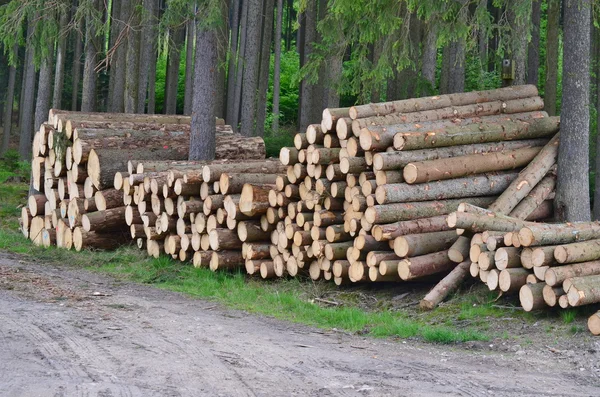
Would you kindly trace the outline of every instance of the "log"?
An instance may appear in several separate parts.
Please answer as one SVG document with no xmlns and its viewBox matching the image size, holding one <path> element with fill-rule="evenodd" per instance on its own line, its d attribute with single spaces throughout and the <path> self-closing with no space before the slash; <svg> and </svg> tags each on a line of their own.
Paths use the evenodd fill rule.
<svg viewBox="0 0 600 397">
<path fill-rule="evenodd" d="M 393 147 L 397 150 L 412 150 L 474 144 L 481 143 L 497 142 L 550 137 L 558 132 L 560 121 L 560 117 L 548 117 L 544 118 L 522 121 L 485 122 L 463 126 L 450 127 L 437 129 L 402 133 L 397 133 L 394 137 Z"/>
<path fill-rule="evenodd" d="M 485 281 L 482 279 L 485 283 L 490 291 L 494 291 L 498 289 L 499 283 L 499 279 L 500 271 L 496 269 L 486 270 L 481 269 L 481 265 L 480 268 L 480 277 L 481 279 L 481 274 L 484 274 Z"/>
<path fill-rule="evenodd" d="M 558 304 L 558 300 L 560 296 L 564 295 L 564 291 L 563 291 L 562 287 L 553 287 L 544 283 L 543 292 L 543 298 L 546 304 L 550 307 L 554 307 Z"/>
<path fill-rule="evenodd" d="M 496 197 L 476 197 L 478 198 L 459 199 L 432 201 L 378 205 L 368 208 L 365 212 L 365 217 L 367 221 L 373 224 L 381 224 L 436 216 L 439 215 L 445 215 L 455 211 L 461 202 L 466 202 L 480 206 L 486 206 L 493 202 Z"/>
<path fill-rule="evenodd" d="M 481 173 L 508 170 L 514 169 L 525 166 L 531 162 L 540 151 L 540 147 L 531 147 L 496 153 L 487 153 L 463 156 L 447 159 L 433 160 L 411 163 L 404 167 L 403 173 L 405 181 L 410 184 L 440 180 L 451 179 Z"/>
<path fill-rule="evenodd" d="M 482 252 L 486 252 L 489 251 L 485 245 L 477 243 L 474 243 L 475 238 L 471 238 L 471 244 L 469 252 L 469 259 L 473 262 L 478 262 L 480 256 Z"/>
<path fill-rule="evenodd" d="M 461 263 L 467 259 L 468 259 L 470 250 L 470 239 L 461 235 L 456 241 L 450 248 L 448 251 L 448 256 L 450 260 L 456 263 Z"/>
<path fill-rule="evenodd" d="M 410 258 L 402 260 L 398 266 L 398 273 L 401 279 L 406 281 L 415 279 L 448 271 L 457 266 L 448 257 L 448 250 Z"/>
<path fill-rule="evenodd" d="M 327 108 L 323 110 L 322 116 L 322 120 L 321 125 L 323 130 L 328 131 L 332 130 L 339 120 L 349 116 L 349 112 L 350 108 Z"/>
<path fill-rule="evenodd" d="M 28 201 L 28 206 L 31 216 L 34 217 L 43 213 L 45 204 L 48 200 L 44 194 L 37 194 L 29 196 Z"/>
<path fill-rule="evenodd" d="M 474 197 L 500 195 L 518 175 L 517 173 L 502 173 L 500 174 L 486 174 L 469 177 L 412 185 L 404 183 L 394 184 L 389 184 L 377 187 L 375 194 L 378 204 L 398 203 Z"/>
<path fill-rule="evenodd" d="M 241 268 L 244 268 L 245 264 L 240 251 L 222 251 L 218 252 L 213 252 L 211 258 L 209 268 L 213 271 L 224 269 L 225 270 L 233 270 Z"/>
<path fill-rule="evenodd" d="M 593 222 L 582 222 L 580 223 L 573 223 L 561 225 L 549 224 L 538 224 L 525 227 L 519 230 L 519 239 L 522 245 L 526 247 L 533 246 L 554 245 L 570 243 L 595 239 L 600 238 L 600 224 Z"/>
<path fill-rule="evenodd" d="M 554 251 L 557 246 L 548 246 L 546 247 L 539 247 L 534 249 L 530 249 L 532 253 L 531 254 L 531 261 L 532 265 L 537 267 L 542 266 L 554 266 L 558 263 L 554 256 Z"/>
<path fill-rule="evenodd" d="M 456 211 L 448 215 L 447 220 L 448 226 L 451 228 L 465 229 L 476 233 L 480 233 L 491 230 L 499 232 L 506 232 L 517 231 L 529 225 L 534 225 L 534 223 L 511 218 L 494 213 L 490 213 L 487 215 L 478 215 L 473 213 Z"/>
<path fill-rule="evenodd" d="M 226 195 L 227 194 L 237 194 L 241 193 L 244 185 L 246 184 L 269 185 L 274 185 L 279 175 L 275 174 L 249 173 L 224 173 L 220 175 L 219 184 L 220 194 Z"/>
<path fill-rule="evenodd" d="M 353 120 L 352 127 L 354 134 L 359 134 L 361 129 L 370 126 L 383 126 L 407 123 L 425 122 L 448 119 L 477 117 L 498 115 L 502 113 L 515 113 L 532 112 L 542 110 L 544 105 L 543 101 L 540 97 L 527 98 L 503 101 L 497 101 L 451 107 L 438 108 L 434 110 L 430 110 L 401 114 L 390 114 L 383 116 L 371 117 Z"/>
<path fill-rule="evenodd" d="M 393 223 L 373 226 L 372 233 L 373 237 L 378 241 L 384 241 L 393 240 L 397 237 L 411 234 L 424 233 L 428 233 L 444 231 L 452 229 L 447 224 L 445 215 L 423 218 L 407 221 L 401 221 Z"/>
<path fill-rule="evenodd" d="M 450 248 L 457 238 L 456 233 L 452 231 L 441 231 L 443 232 L 424 233 L 407 235 L 398 237 L 394 240 L 394 244 L 393 248 L 395 253 L 398 257 L 414 257 L 441 251 Z"/>
<path fill-rule="evenodd" d="M 591 333 L 596 336 L 600 335 L 600 311 L 597 312 L 588 318 L 588 323 L 587 321 L 588 328 Z"/>
<path fill-rule="evenodd" d="M 557 246 L 554 250 L 554 257 L 558 263 L 563 264 L 569 263 L 586 262 L 592 261 L 600 259 L 600 239 Z"/>
<path fill-rule="evenodd" d="M 497 250 L 494 255 L 494 262 L 498 270 L 503 270 L 507 268 L 516 268 L 522 266 L 520 254 L 521 253 L 521 249 L 514 247 L 504 247 Z"/>
<path fill-rule="evenodd" d="M 535 210 L 543 204 L 554 191 L 556 179 L 554 175 L 548 175 L 541 180 L 525 198 L 510 212 L 510 216 L 519 219 L 527 219 Z"/>
<path fill-rule="evenodd" d="M 348 241 L 352 239 L 351 233 L 346 232 L 343 225 L 331 225 L 326 228 L 325 233 L 325 238 L 329 243 Z M 319 239 L 323 239 L 320 236 Z"/>
<path fill-rule="evenodd" d="M 237 231 L 240 241 L 245 242 L 258 242 L 267 240 L 267 235 L 261 228 L 260 223 L 256 222 L 246 221 L 242 221 L 237 224 Z"/>
<path fill-rule="evenodd" d="M 103 234 L 91 231 L 86 231 L 80 227 L 76 227 L 73 231 L 72 236 L 72 243 L 76 251 L 80 251 L 84 248 L 90 248 L 106 250 L 112 250 L 125 243 L 124 239 L 121 237 L 112 233 L 108 234 Z"/>
<path fill-rule="evenodd" d="M 521 172 L 519 176 L 489 209 L 501 213 L 507 214 L 514 210 L 518 204 L 522 201 L 543 178 L 554 165 L 556 161 L 558 154 L 559 134 L 556 134 L 552 139 Z"/>
<path fill-rule="evenodd" d="M 548 268 L 545 273 L 544 280 L 550 287 L 558 286 L 566 280 L 570 278 L 592 276 L 600 275 L 600 261 L 596 260 L 597 261 L 592 261 Z"/>
<path fill-rule="evenodd" d="M 567 290 L 567 295 L 569 306 L 576 307 L 600 302 L 600 275 L 593 276 L 571 278 L 571 285 Z M 562 289 L 565 289 L 564 284 Z"/>
<path fill-rule="evenodd" d="M 527 313 L 533 310 L 538 310 L 546 307 L 546 305 L 543 294 L 544 284 L 542 283 L 535 284 L 526 284 L 521 287 L 519 291 L 519 297 L 520 303 L 523 308 Z"/>
<path fill-rule="evenodd" d="M 141 214 L 139 212 L 137 208 L 130 206 L 126 206 L 124 219 L 125 217 L 125 223 L 129 226 L 133 225 L 134 224 L 142 224 Z"/>
<path fill-rule="evenodd" d="M 436 109 L 453 106 L 461 106 L 469 104 L 495 101 L 500 100 L 505 101 L 509 100 L 533 97 L 538 95 L 537 88 L 533 85 L 526 85 L 522 86 L 514 86 L 498 89 L 445 95 L 392 101 L 390 102 L 370 104 L 350 107 L 348 113 L 349 117 L 354 120 L 356 119 L 398 113 L 415 112 Z"/>
<path fill-rule="evenodd" d="M 460 284 L 466 277 L 469 271 L 470 266 L 470 262 L 466 261 L 459 264 L 446 276 L 420 301 L 420 308 L 424 310 L 431 310 L 438 306 L 444 299 L 458 288 Z"/>
<path fill-rule="evenodd" d="M 274 174 L 285 174 L 287 170 L 287 167 L 278 161 L 270 160 L 258 160 L 254 161 L 234 162 L 226 163 L 206 165 L 202 171 L 202 175 L 204 182 L 211 182 L 218 181 L 223 173 L 229 173 L 233 174 L 238 173 L 251 173 Z"/>
<path fill-rule="evenodd" d="M 333 243 L 326 243 L 323 250 L 325 258 L 331 261 L 342 260 L 346 258 L 346 253 L 348 248 L 353 246 L 352 240 L 347 242 Z M 323 240 L 318 240 L 314 242 L 322 241 Z"/>
<path fill-rule="evenodd" d="M 528 270 L 520 268 L 508 268 L 500 272 L 499 281 L 499 287 L 501 291 L 509 293 L 518 291 L 526 282 L 526 278 L 530 273 Z"/>
<path fill-rule="evenodd" d="M 122 206 L 123 204 L 123 191 L 111 188 L 108 189 L 96 191 L 94 195 L 94 201 L 98 210 L 101 211 Z"/>
<path fill-rule="evenodd" d="M 486 271 L 490 271 L 496 268 L 494 260 L 494 252 L 484 251 L 479 254 L 479 256 L 477 259 L 477 263 L 479 264 L 479 268 L 482 270 Z"/>
<path fill-rule="evenodd" d="M 220 228 L 210 230 L 209 235 L 210 247 L 213 251 L 228 250 L 237 250 L 242 248 L 242 242 L 239 238 L 236 231 Z"/>
<path fill-rule="evenodd" d="M 82 215 L 81 219 L 81 223 L 83 227 L 83 230 L 87 232 L 92 231 L 119 230 L 124 228 L 125 213 L 127 207 L 123 206 L 102 211 L 98 211 Z"/>
</svg>

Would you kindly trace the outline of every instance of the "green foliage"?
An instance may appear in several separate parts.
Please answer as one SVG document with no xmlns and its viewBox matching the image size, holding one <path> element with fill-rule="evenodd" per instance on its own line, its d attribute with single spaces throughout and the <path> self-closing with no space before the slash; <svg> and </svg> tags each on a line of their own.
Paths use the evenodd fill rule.
<svg viewBox="0 0 600 397">
<path fill-rule="evenodd" d="M 278 133 L 275 133 L 271 130 L 266 130 L 264 138 L 266 150 L 267 157 L 279 157 L 279 152 L 282 147 L 293 147 L 293 139 L 295 132 L 295 130 L 288 128 L 281 128 Z"/>
<path fill-rule="evenodd" d="M 576 319 L 577 315 L 577 311 L 572 309 L 567 309 L 560 312 L 560 317 L 561 315 L 562 321 L 566 324 L 571 324 Z"/>
</svg>

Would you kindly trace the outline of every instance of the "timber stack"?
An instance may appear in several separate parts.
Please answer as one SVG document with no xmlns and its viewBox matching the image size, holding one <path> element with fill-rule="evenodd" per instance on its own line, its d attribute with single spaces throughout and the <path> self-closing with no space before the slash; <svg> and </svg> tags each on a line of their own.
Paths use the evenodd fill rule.
<svg viewBox="0 0 600 397">
<path fill-rule="evenodd" d="M 321 123 L 308 126 L 306 132 L 295 135 L 294 147 L 282 148 L 279 159 L 286 167 L 287 185 L 281 182 L 271 194 L 273 198 L 267 221 L 276 225 L 272 235 L 273 262 L 285 262 L 288 275 L 306 273 L 313 279 L 333 279 L 335 283 L 428 280 L 441 278 L 450 272 L 457 285 L 466 275 L 456 275 L 469 253 L 470 237 L 459 235 L 447 222 L 447 215 L 457 210 L 461 202 L 481 207 L 496 206 L 497 211 L 508 214 L 514 209 L 499 201 L 507 191 L 517 191 L 511 205 L 527 200 L 517 211 L 533 221 L 552 217 L 552 188 L 540 198 L 529 194 L 535 185 L 524 189 L 522 181 L 530 181 L 528 166 L 550 151 L 554 153 L 558 143 L 559 119 L 543 113 L 543 102 L 534 86 L 520 86 L 489 91 L 455 94 L 336 109 L 325 109 Z M 434 291 L 440 302 L 449 292 L 447 280 Z M 543 177 L 552 178 L 553 162 L 537 172 Z"/>
<path fill-rule="evenodd" d="M 505 294 L 518 294 L 520 303 L 525 311 L 537 310 L 551 307 L 566 308 L 600 303 L 600 224 L 596 222 L 589 222 L 561 224 L 544 224 L 527 221 L 513 213 L 509 217 L 500 213 L 466 204 L 461 204 L 457 212 L 450 214 L 447 219 L 448 225 L 472 233 L 469 259 L 461 264 L 473 277 L 477 277 L 492 290 Z M 596 313 L 590 317 L 588 324 L 590 331 L 596 335 L 600 335 L 600 314 Z M 545 176 L 532 191 L 531 195 L 540 190 L 550 191 L 552 182 Z"/>
<path fill-rule="evenodd" d="M 85 247 L 104 249 L 113 249 L 129 240 L 130 228 L 143 226 L 141 214 L 131 206 L 134 200 L 146 200 L 139 193 L 139 186 L 129 183 L 128 162 L 132 159 L 152 161 L 155 168 L 144 175 L 148 188 L 152 187 L 156 193 L 169 171 L 189 167 L 188 157 L 191 117 L 171 115 L 149 115 L 71 112 L 51 110 L 48 121 L 35 133 L 32 148 L 32 176 L 28 204 L 22 209 L 21 226 L 24 235 L 32 240 L 34 244 L 80 250 Z M 246 138 L 233 132 L 222 120 L 217 119 L 217 159 L 261 160 L 265 158 L 265 147 L 261 138 Z M 162 161 L 163 167 L 157 166 Z"/>
</svg>

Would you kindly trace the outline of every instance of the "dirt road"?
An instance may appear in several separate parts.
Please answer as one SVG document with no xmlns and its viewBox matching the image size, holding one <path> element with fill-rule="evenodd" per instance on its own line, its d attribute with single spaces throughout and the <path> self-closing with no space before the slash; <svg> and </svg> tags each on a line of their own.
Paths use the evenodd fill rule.
<svg viewBox="0 0 600 397">
<path fill-rule="evenodd" d="M 577 360 L 547 351 L 524 351 L 498 353 L 458 349 L 407 341 L 378 340 L 316 329 L 226 309 L 215 303 L 190 299 L 184 296 L 146 286 L 119 282 L 109 277 L 68 267 L 32 264 L 0 252 L 0 396 L 356 396 L 435 396 L 439 395 L 482 396 L 600 396 L 598 373 L 600 342 Z"/>
</svg>

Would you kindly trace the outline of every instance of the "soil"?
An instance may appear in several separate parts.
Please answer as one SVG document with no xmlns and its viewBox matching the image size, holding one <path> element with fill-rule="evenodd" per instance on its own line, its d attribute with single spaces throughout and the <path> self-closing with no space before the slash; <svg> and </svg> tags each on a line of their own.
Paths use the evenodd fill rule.
<svg viewBox="0 0 600 397">
<path fill-rule="evenodd" d="M 556 349 L 537 345 L 496 350 L 477 345 L 451 346 L 428 344 L 410 340 L 375 339 L 334 331 L 326 331 L 227 309 L 218 304 L 147 286 L 118 281 L 112 277 L 63 265 L 38 264 L 10 254 L 0 253 L 0 395 L 5 396 L 372 396 L 484 396 L 600 396 L 600 340 L 591 339 Z"/>
</svg>

